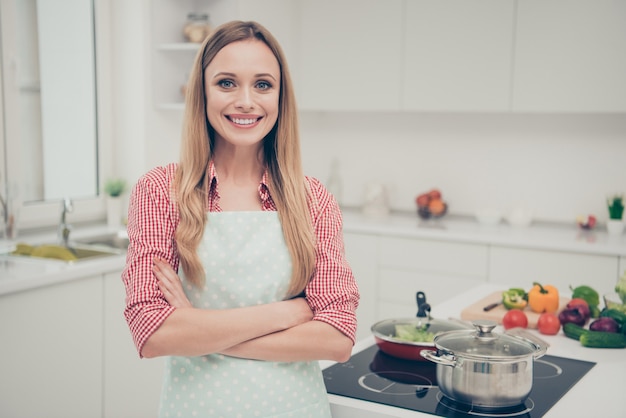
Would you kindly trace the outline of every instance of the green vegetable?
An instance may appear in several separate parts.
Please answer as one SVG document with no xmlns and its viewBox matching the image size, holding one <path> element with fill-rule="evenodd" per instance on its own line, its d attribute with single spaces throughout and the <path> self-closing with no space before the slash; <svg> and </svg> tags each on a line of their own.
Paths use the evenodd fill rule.
<svg viewBox="0 0 626 418">
<path fill-rule="evenodd" d="M 626 270 L 618 282 L 615 287 L 615 292 L 618 294 L 621 299 L 623 304 L 626 304 Z"/>
<path fill-rule="evenodd" d="M 433 342 L 435 334 L 431 332 L 427 331 L 427 326 L 425 325 L 419 328 L 414 325 L 410 324 L 399 324 L 395 326 L 395 333 L 394 338 L 402 341 L 419 342 Z"/>
<path fill-rule="evenodd" d="M 510 288 L 510 289 L 502 293 L 502 300 L 503 306 L 507 309 L 523 309 L 527 306 L 528 302 L 527 294 L 525 290 L 520 288 Z"/>
<path fill-rule="evenodd" d="M 588 303 L 591 313 L 591 317 L 596 318 L 600 315 L 600 311 L 598 307 L 600 303 L 600 297 L 597 291 L 589 286 L 584 285 L 573 288 L 570 284 L 570 288 L 572 291 L 572 299 L 577 298 L 583 299 Z"/>
<path fill-rule="evenodd" d="M 568 337 L 576 340 L 580 340 L 581 336 L 586 333 L 590 332 L 582 327 L 573 323 L 567 323 L 563 325 L 563 330 L 564 334 Z"/>
<path fill-rule="evenodd" d="M 594 348 L 626 348 L 626 335 L 617 333 L 598 331 L 588 331 L 580 336 L 580 341 L 583 346 Z"/>
</svg>

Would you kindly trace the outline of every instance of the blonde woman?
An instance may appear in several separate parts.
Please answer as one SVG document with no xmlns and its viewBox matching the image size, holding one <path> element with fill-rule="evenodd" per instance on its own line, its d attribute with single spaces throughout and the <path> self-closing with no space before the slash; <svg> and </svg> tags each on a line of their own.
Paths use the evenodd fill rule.
<svg viewBox="0 0 626 418">
<path fill-rule="evenodd" d="M 302 174 L 297 116 L 293 90 L 286 61 L 276 39 L 259 23 L 238 21 L 221 25 L 202 45 L 194 63 L 188 86 L 180 162 L 150 170 L 134 186 L 129 209 L 128 229 L 130 245 L 123 277 L 127 292 L 125 316 L 141 357 L 168 356 L 159 416 L 264 416 L 330 417 L 330 412 L 323 379 L 316 359 L 347 361 L 354 343 L 359 292 L 344 254 L 341 213 L 335 200 L 318 180 Z"/>
</svg>

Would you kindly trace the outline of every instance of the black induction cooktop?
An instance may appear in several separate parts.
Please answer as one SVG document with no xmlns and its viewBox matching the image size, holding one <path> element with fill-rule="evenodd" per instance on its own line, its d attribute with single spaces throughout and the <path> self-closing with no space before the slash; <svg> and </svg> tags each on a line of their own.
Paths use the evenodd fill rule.
<svg viewBox="0 0 626 418">
<path fill-rule="evenodd" d="M 533 385 L 530 395 L 524 404 L 504 409 L 481 409 L 455 402 L 444 396 L 438 389 L 436 379 L 436 364 L 429 361 L 415 361 L 396 358 L 379 351 L 378 346 L 374 345 L 352 356 L 348 362 L 336 364 L 323 371 L 324 379 L 328 393 L 446 417 L 521 417 L 528 418 L 541 417 L 597 363 L 547 355 L 535 360 L 533 375 Z"/>
</svg>

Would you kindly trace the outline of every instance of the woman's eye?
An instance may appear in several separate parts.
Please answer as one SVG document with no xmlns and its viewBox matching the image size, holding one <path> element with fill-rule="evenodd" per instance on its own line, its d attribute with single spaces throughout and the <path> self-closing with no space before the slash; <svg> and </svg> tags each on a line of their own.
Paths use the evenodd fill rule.
<svg viewBox="0 0 626 418">
<path fill-rule="evenodd" d="M 269 83 L 265 81 L 259 81 L 257 84 L 257 88 L 258 88 L 261 90 L 267 90 L 272 88 L 272 85 Z"/>
<path fill-rule="evenodd" d="M 234 84 L 231 80 L 225 79 L 226 80 L 221 80 L 217 83 L 220 87 L 225 88 L 231 88 L 235 85 Z"/>
</svg>

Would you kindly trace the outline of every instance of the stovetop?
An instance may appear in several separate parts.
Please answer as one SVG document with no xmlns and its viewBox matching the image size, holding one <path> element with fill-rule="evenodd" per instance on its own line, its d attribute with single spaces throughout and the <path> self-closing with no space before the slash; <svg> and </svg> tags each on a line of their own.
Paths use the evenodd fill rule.
<svg viewBox="0 0 626 418">
<path fill-rule="evenodd" d="M 444 396 L 437 387 L 436 376 L 436 364 L 429 361 L 413 361 L 396 358 L 379 351 L 378 346 L 374 345 L 352 356 L 348 362 L 335 364 L 323 371 L 324 379 L 328 393 L 446 417 L 467 417 L 471 416 L 500 417 L 521 417 L 528 418 L 541 417 L 597 363 L 547 355 L 535 360 L 533 375 L 533 386 L 529 396 L 524 404 L 510 408 L 494 410 L 483 410 L 455 402 Z"/>
</svg>

